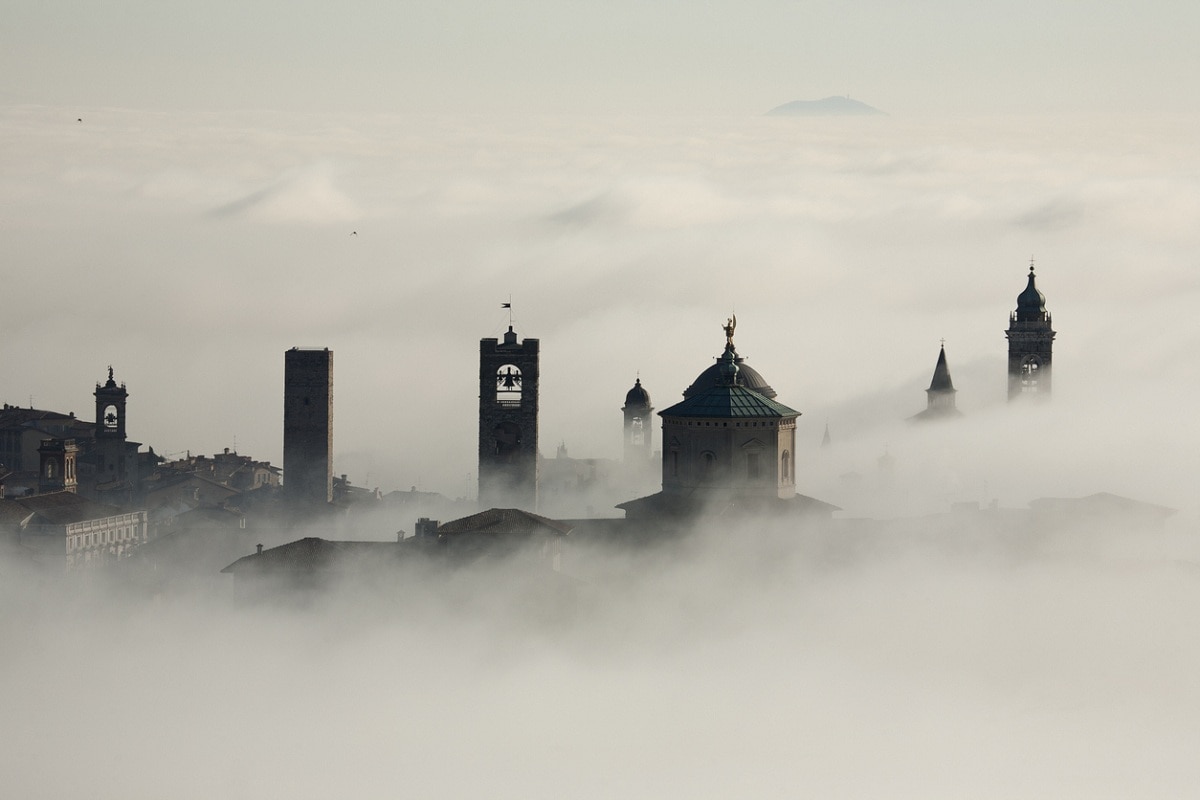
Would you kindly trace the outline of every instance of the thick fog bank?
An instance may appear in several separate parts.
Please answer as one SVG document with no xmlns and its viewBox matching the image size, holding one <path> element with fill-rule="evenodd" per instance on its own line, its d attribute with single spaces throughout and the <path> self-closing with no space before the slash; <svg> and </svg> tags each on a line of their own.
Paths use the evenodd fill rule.
<svg viewBox="0 0 1200 800">
<path fill-rule="evenodd" d="M 7 381 L 5 401 L 88 415 L 92 385 L 110 362 L 130 388 L 129 435 L 165 453 L 230 448 L 280 462 L 282 352 L 291 346 L 330 346 L 335 359 L 335 471 L 366 487 L 430 489 L 456 498 L 474 493 L 479 339 L 504 332 L 511 299 L 518 333 L 541 339 L 541 450 L 548 458 L 563 441 L 577 458 L 619 455 L 622 399 L 639 374 L 659 410 L 670 405 L 722 348 L 721 321 L 736 310 L 738 349 L 801 416 L 797 441 L 816 447 L 828 422 L 835 444 L 859 443 L 873 461 L 889 446 L 901 464 L 913 459 L 889 427 L 920 410 L 942 338 L 967 420 L 989 419 L 1005 394 L 1005 329 L 1032 255 L 1055 323 L 1054 392 L 1064 435 L 1050 448 L 1030 436 L 1012 457 L 991 447 L 969 477 L 994 486 L 1026 468 L 1040 480 L 999 493 L 1001 502 L 1019 504 L 1042 494 L 1107 490 L 1181 508 L 1192 492 L 1147 493 L 1148 483 L 1196 472 L 1196 346 L 1198 165 L 1192 116 L 956 117 L 801 120 L 749 117 L 554 117 L 147 113 L 98 108 L 0 108 L 0 143 L 11 167 L 0 187 L 6 234 L 0 241 L 12 298 L 43 298 L 46 279 L 88 289 L 55 295 L 56 324 L 47 326 L 40 301 L 14 304 L 0 351 Z M 1113 482 L 1055 489 L 1044 479 L 1096 468 Z M 870 466 L 857 459 L 811 477 L 810 487 Z"/>
<path fill-rule="evenodd" d="M 1021 531 L 825 532 L 759 525 L 748 529 L 726 526 L 666 546 L 635 550 L 579 546 L 569 576 L 554 577 L 505 562 L 457 572 L 404 570 L 389 584 L 366 572 L 316 594 L 299 593 L 247 604 L 228 592 L 144 594 L 94 582 L 35 579 L 6 565 L 0 591 L 5 656 L 0 671 L 6 738 L 0 761 L 9 791 L 28 798 L 382 797 L 419 793 L 447 797 L 633 796 L 1022 797 L 1184 797 L 1197 782 L 1200 647 L 1192 633 L 1200 600 L 1200 554 L 1191 533 L 1101 530 L 1017 546 Z"/>
</svg>

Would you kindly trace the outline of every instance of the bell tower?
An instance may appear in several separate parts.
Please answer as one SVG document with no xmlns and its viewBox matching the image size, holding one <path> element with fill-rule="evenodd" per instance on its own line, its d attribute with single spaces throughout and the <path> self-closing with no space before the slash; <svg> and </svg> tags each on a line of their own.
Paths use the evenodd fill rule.
<svg viewBox="0 0 1200 800">
<path fill-rule="evenodd" d="M 113 368 L 109 365 L 107 382 L 102 385 L 98 382 L 94 393 L 96 410 L 95 437 L 99 440 L 114 440 L 124 441 L 126 437 L 126 404 L 128 395 L 124 382 L 118 386 L 114 379 Z"/>
<path fill-rule="evenodd" d="M 1052 346 L 1056 333 L 1052 328 L 1051 316 L 1045 306 L 1045 297 L 1036 287 L 1034 265 L 1031 259 L 1027 285 L 1017 299 L 1017 308 L 1010 316 L 1010 325 L 1006 333 L 1008 341 L 1008 396 L 1009 402 L 1021 396 L 1049 397 L 1051 389 Z"/>
<path fill-rule="evenodd" d="M 107 381 L 103 384 L 97 383 L 94 394 L 96 411 L 94 445 L 88 459 L 94 467 L 95 482 L 103 484 L 113 481 L 136 480 L 136 456 L 130 458 L 129 449 L 136 453 L 136 444 L 127 443 L 126 426 L 126 407 L 128 395 L 124 382 L 118 385 L 114 379 L 113 368 L 109 365 Z"/>
<path fill-rule="evenodd" d="M 642 386 L 638 377 L 633 388 L 628 392 L 622 410 L 624 417 L 624 435 L 623 460 L 627 464 L 648 462 L 652 454 L 652 417 L 653 407 L 648 393 Z"/>
<path fill-rule="evenodd" d="M 530 511 L 537 511 L 539 340 L 527 338 L 519 342 L 511 324 L 501 340 L 493 338 L 480 340 L 478 502 L 481 507 L 515 507 Z"/>
</svg>

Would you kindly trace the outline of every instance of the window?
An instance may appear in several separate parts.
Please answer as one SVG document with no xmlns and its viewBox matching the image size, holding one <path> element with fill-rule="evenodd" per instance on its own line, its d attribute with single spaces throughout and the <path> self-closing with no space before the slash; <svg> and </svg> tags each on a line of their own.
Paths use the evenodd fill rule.
<svg viewBox="0 0 1200 800">
<path fill-rule="evenodd" d="M 790 453 L 786 450 L 782 453 L 781 460 L 781 472 L 783 480 L 786 482 L 790 481 L 791 476 L 790 471 Z"/>
<path fill-rule="evenodd" d="M 643 420 L 639 417 L 633 417 L 630 426 L 630 444 L 637 446 L 643 445 L 645 441 L 644 434 L 644 427 Z"/>
<path fill-rule="evenodd" d="M 747 477 L 752 480 L 757 479 L 761 476 L 760 458 L 760 454 L 756 452 L 747 453 Z"/>
<path fill-rule="evenodd" d="M 1028 356 L 1023 361 L 1021 367 L 1021 392 L 1037 392 L 1039 383 L 1040 359 L 1036 356 Z"/>
<path fill-rule="evenodd" d="M 509 364 L 499 367 L 496 376 L 496 395 L 498 404 L 506 406 L 520 406 L 522 397 L 522 377 L 521 370 L 514 365 Z"/>
</svg>

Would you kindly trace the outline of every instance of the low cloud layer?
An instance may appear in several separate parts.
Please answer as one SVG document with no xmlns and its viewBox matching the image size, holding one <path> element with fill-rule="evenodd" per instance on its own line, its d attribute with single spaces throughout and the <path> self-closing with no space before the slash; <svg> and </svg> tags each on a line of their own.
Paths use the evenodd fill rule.
<svg viewBox="0 0 1200 800">
<path fill-rule="evenodd" d="M 386 580 L 361 576 L 316 595 L 283 595 L 268 602 L 242 603 L 217 582 L 200 594 L 170 592 L 156 599 L 104 582 L 31 584 L 7 565 L 0 594 L 9 610 L 0 625 L 9 654 L 0 668 L 0 696 L 13 738 L 0 757 L 10 787 L 25 796 L 151 797 L 378 796 L 418 792 L 447 796 L 527 797 L 566 792 L 578 797 L 820 794 L 843 797 L 1179 797 L 1195 784 L 1199 695 L 1190 686 L 1198 660 L 1189 612 L 1197 603 L 1196 546 L 1190 537 L 1119 528 L 1034 540 L 1013 529 L 987 533 L 963 525 L 942 535 L 868 535 L 727 525 L 660 550 L 573 550 L 565 584 L 503 564 L 457 573 L 399 573 Z"/>
<path fill-rule="evenodd" d="M 1195 512 L 1185 482 L 1197 435 L 1188 411 L 1200 397 L 1189 311 L 1197 294 L 1195 209 L 1200 203 L 1189 124 L 1183 119 L 930 119 L 812 120 L 744 119 L 452 119 L 375 116 L 155 114 L 89 109 L 84 124 L 48 108 L 9 108 L 2 140 L 15 166 L 0 195 L 7 227 L 2 247 L 14 296 L 43 298 L 53 286 L 55 323 L 47 324 L 39 302 L 14 305 L 4 346 L 10 401 L 89 415 L 91 385 L 111 362 L 130 389 L 130 434 L 161 452 L 239 450 L 280 461 L 282 351 L 294 345 L 335 349 L 335 470 L 369 486 L 467 493 L 474 474 L 477 340 L 503 332 L 511 296 L 518 332 L 543 340 L 541 449 L 549 456 L 564 441 L 574 457 L 618 455 L 621 398 L 639 373 L 658 408 L 667 407 L 721 349 L 720 323 L 736 310 L 739 350 L 799 411 L 811 494 L 831 491 L 844 472 L 865 472 L 886 451 L 915 469 L 934 440 L 953 474 L 979 474 L 977 500 L 1019 505 L 1036 496 L 1109 490 Z M 1005 327 L 1032 255 L 1058 331 L 1054 403 L 1033 441 L 1020 441 L 1021 420 L 1003 414 Z M 898 422 L 918 411 L 943 337 L 966 419 L 951 435 L 916 433 Z M 815 450 L 826 423 L 842 450 L 826 468 Z"/>
</svg>

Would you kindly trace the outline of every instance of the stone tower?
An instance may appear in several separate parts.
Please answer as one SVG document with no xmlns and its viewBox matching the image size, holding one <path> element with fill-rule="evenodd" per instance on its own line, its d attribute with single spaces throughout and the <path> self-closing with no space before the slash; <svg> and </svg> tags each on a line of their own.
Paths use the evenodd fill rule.
<svg viewBox="0 0 1200 800">
<path fill-rule="evenodd" d="M 95 391 L 95 440 L 92 457 L 96 471 L 95 480 L 100 483 L 130 478 L 126 442 L 126 413 L 128 394 L 124 382 L 119 385 L 115 382 L 113 369 L 110 365 L 107 380 L 104 384 L 97 383 Z"/>
<path fill-rule="evenodd" d="M 1010 325 L 1006 333 L 1008 341 L 1008 397 L 1010 401 L 1022 395 L 1048 397 L 1051 390 L 1052 347 L 1056 332 L 1052 329 L 1051 316 L 1046 309 L 1044 295 L 1036 288 L 1034 268 L 1031 260 L 1027 286 L 1017 298 L 1017 307 L 1010 317 Z"/>
<path fill-rule="evenodd" d="M 537 511 L 539 340 L 526 338 L 521 343 L 510 324 L 501 341 L 494 338 L 480 340 L 479 442 L 478 499 L 480 507 L 515 507 L 530 511 Z"/>
<path fill-rule="evenodd" d="M 956 390 L 953 385 L 946 358 L 945 350 L 943 342 L 937 361 L 930 385 L 926 391 L 927 395 L 927 408 L 909 419 L 916 421 L 944 418 L 949 418 L 961 416 L 961 412 L 956 409 Z"/>
<path fill-rule="evenodd" d="M 38 490 L 41 494 L 59 491 L 77 492 L 77 447 L 74 439 L 43 439 L 38 450 L 40 461 Z"/>
<path fill-rule="evenodd" d="M 626 464 L 642 464 L 648 461 L 652 454 L 652 437 L 651 416 L 653 409 L 649 393 L 641 386 L 640 377 L 635 380 L 635 385 L 627 394 L 622 410 L 624 417 L 624 436 L 623 459 Z"/>
<path fill-rule="evenodd" d="M 285 352 L 284 443 L 283 451 L 284 495 L 291 507 L 326 504 L 332 500 L 332 481 L 333 353 L 328 349 L 307 349 L 293 348 Z"/>
</svg>

